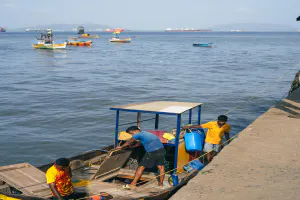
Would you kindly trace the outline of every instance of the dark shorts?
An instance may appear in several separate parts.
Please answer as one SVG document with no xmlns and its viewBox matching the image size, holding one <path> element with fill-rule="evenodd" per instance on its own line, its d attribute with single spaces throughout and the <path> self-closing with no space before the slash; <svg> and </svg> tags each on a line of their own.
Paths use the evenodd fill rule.
<svg viewBox="0 0 300 200">
<path fill-rule="evenodd" d="M 146 168 L 151 168 L 155 166 L 163 166 L 164 164 L 164 160 L 166 152 L 164 148 L 162 148 L 155 151 L 150 152 L 146 152 L 139 165 L 140 166 L 144 166 Z"/>
</svg>

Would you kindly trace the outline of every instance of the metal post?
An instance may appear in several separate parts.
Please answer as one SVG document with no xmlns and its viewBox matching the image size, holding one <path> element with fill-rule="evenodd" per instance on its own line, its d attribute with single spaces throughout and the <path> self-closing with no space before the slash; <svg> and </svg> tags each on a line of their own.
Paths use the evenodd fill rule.
<svg viewBox="0 0 300 200">
<path fill-rule="evenodd" d="M 139 111 L 137 114 L 137 127 L 141 128 L 140 127 L 141 123 L 141 114 Z"/>
<path fill-rule="evenodd" d="M 192 109 L 190 109 L 189 112 L 189 122 L 187 123 L 192 124 Z"/>
<path fill-rule="evenodd" d="M 115 133 L 115 149 L 118 145 L 118 141 L 119 143 L 118 138 L 118 134 L 119 120 L 119 112 L 121 111 L 117 110 L 116 113 L 116 118 Z"/>
<path fill-rule="evenodd" d="M 174 172 L 175 174 L 177 170 L 178 154 L 178 149 L 180 137 L 180 133 L 181 121 L 181 114 L 178 114 L 177 117 L 177 126 L 176 133 L 175 146 L 175 150 L 174 165 Z"/>
<path fill-rule="evenodd" d="M 157 130 L 158 129 L 159 121 L 159 114 L 156 114 L 155 117 L 155 129 Z"/>
<path fill-rule="evenodd" d="M 201 115 L 201 105 L 199 105 L 198 108 L 198 125 L 200 125 Z"/>
</svg>

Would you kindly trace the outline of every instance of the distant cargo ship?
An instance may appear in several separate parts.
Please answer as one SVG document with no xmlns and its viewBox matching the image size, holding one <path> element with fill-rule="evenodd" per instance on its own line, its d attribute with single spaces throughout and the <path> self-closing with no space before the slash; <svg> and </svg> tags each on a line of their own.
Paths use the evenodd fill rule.
<svg viewBox="0 0 300 200">
<path fill-rule="evenodd" d="M 6 32 L 6 29 L 1 27 L 0 28 L 0 32 Z"/>
<path fill-rule="evenodd" d="M 164 31 L 167 32 L 210 32 L 213 30 L 207 29 L 198 29 L 190 28 L 192 29 L 188 28 L 186 28 L 176 29 L 168 28 Z"/>
</svg>

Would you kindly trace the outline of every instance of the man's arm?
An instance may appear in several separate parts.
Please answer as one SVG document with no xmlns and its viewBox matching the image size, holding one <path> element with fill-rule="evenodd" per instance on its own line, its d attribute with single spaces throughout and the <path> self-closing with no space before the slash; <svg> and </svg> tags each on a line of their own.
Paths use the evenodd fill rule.
<svg viewBox="0 0 300 200">
<path fill-rule="evenodd" d="M 225 133 L 226 143 L 229 144 L 230 142 L 230 138 L 229 133 Z"/>
<path fill-rule="evenodd" d="M 191 126 L 185 126 L 182 128 L 186 129 L 190 129 L 194 128 L 195 129 L 202 128 L 202 126 L 200 125 L 195 125 Z"/>
<path fill-rule="evenodd" d="M 131 145 L 130 144 L 134 143 L 136 140 L 132 138 L 128 140 L 122 145 L 117 147 L 117 149 L 122 149 L 127 147 Z"/>
<path fill-rule="evenodd" d="M 61 196 L 56 187 L 55 183 L 50 183 L 49 186 L 54 195 L 59 199 L 57 200 L 63 200 L 62 196 Z"/>
</svg>

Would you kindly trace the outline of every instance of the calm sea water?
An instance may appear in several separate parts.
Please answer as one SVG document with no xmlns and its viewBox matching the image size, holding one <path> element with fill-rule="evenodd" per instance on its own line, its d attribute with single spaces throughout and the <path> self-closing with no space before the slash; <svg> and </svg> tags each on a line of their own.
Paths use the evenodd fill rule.
<svg viewBox="0 0 300 200">
<path fill-rule="evenodd" d="M 229 122 L 232 126 L 232 134 L 236 134 L 248 125 L 277 101 L 287 92 L 296 70 L 287 75 L 284 80 L 274 81 L 300 62 L 300 33 L 131 33 L 126 35 L 137 37 L 129 44 L 112 44 L 108 42 L 110 34 L 101 34 L 101 38 L 94 40 L 94 44 L 91 48 L 83 47 L 69 47 L 65 50 L 58 51 L 34 50 L 31 46 L 37 34 L 31 33 L 0 33 L 0 165 L 4 165 L 22 162 L 29 162 L 35 165 L 44 164 L 62 156 L 71 156 L 88 150 L 102 147 L 112 144 L 113 140 L 115 112 L 108 110 L 111 106 L 130 103 L 157 100 L 203 102 L 202 122 L 208 121 L 242 103 L 242 107 L 229 114 Z M 175 127 L 176 117 L 162 117 L 161 128 L 168 130 Z M 194 42 L 214 42 L 215 48 L 203 48 L 191 47 Z M 136 117 L 132 114 L 121 113 L 121 124 L 135 121 Z M 63 41 L 73 33 L 56 33 L 56 41 Z M 149 121 L 142 124 L 142 128 L 147 129 L 154 127 L 154 122 Z M 242 102 L 254 95 L 258 97 L 246 105 Z M 263 93 L 258 93 L 273 81 L 273 86 Z M 142 115 L 143 119 L 153 118 L 151 115 Z M 122 126 L 123 131 L 128 126 Z"/>
</svg>

